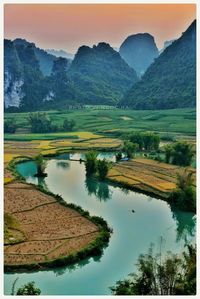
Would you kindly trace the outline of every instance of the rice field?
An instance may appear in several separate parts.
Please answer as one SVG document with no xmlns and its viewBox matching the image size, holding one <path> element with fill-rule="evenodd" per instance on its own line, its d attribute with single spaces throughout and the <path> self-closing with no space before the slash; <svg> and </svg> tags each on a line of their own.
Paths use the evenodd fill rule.
<svg viewBox="0 0 200 299">
<path fill-rule="evenodd" d="M 177 174 L 182 174 L 185 168 L 173 165 L 158 162 L 154 160 L 137 158 L 136 159 L 124 162 L 120 162 L 115 164 L 108 174 L 108 180 L 125 185 L 130 188 L 136 189 L 139 191 L 152 193 L 164 198 L 168 198 L 171 191 L 172 191 L 176 188 L 177 178 Z M 191 167 L 187 170 L 192 171 L 193 175 L 194 181 L 196 180 L 196 174 L 195 170 Z"/>
<path fill-rule="evenodd" d="M 5 186 L 4 208 L 5 216 L 5 229 L 4 262 L 6 266 L 11 265 L 25 265 L 55 259 L 75 253 L 83 248 L 88 246 L 91 242 L 95 240 L 99 234 L 99 228 L 93 223 L 81 215 L 76 211 L 70 208 L 65 207 L 60 204 L 52 197 L 41 192 L 26 184 L 15 182 Z"/>
</svg>

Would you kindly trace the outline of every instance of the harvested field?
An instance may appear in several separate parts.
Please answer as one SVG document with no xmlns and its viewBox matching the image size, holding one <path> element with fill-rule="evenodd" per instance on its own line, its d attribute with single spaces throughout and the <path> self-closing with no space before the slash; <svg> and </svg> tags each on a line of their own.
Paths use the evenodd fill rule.
<svg viewBox="0 0 200 299">
<path fill-rule="evenodd" d="M 108 174 L 108 179 L 114 182 L 120 183 L 132 188 L 136 189 L 140 191 L 149 192 L 167 199 L 170 193 L 170 192 L 176 188 L 177 178 L 177 174 L 183 173 L 184 169 L 183 167 L 162 163 L 153 160 L 147 159 L 139 159 L 122 162 L 115 164 Z M 195 182 L 196 176 L 195 169 L 189 167 L 188 170 L 193 172 L 193 176 Z"/>
<path fill-rule="evenodd" d="M 13 227 L 11 227 L 12 231 L 9 231 L 12 243 L 6 242 L 4 253 L 5 266 L 14 265 L 23 265 L 41 262 L 45 262 L 72 254 L 82 249 L 87 246 L 99 236 L 99 228 L 93 223 L 74 210 L 66 207 L 57 202 L 54 198 L 35 189 L 30 185 L 18 182 L 14 182 L 5 186 L 5 191 L 4 202 L 5 210 L 7 222 L 11 223 Z M 14 232 L 14 224 L 15 224 L 17 232 Z M 22 242 L 18 244 L 20 236 Z"/>
</svg>

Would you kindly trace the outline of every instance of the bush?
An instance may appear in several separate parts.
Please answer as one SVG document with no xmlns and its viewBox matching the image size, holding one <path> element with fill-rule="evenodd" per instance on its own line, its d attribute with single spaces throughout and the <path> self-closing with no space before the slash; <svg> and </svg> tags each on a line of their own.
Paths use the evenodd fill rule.
<svg viewBox="0 0 200 299">
<path fill-rule="evenodd" d="M 39 288 L 35 287 L 35 283 L 34 282 L 30 282 L 26 284 L 22 287 L 18 289 L 16 295 L 39 295 L 41 294 L 41 290 Z"/>
<path fill-rule="evenodd" d="M 7 119 L 4 123 L 4 133 L 15 133 L 17 128 L 15 121 L 12 119 L 8 120 Z"/>
</svg>

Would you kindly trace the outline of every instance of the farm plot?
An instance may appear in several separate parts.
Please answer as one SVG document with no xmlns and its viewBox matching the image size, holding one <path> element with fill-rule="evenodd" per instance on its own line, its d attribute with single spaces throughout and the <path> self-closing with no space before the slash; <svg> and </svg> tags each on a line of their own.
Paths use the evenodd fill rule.
<svg viewBox="0 0 200 299">
<path fill-rule="evenodd" d="M 8 239 L 4 247 L 4 257 L 5 265 L 23 265 L 41 262 L 46 262 L 49 260 L 55 259 L 72 254 L 82 249 L 87 246 L 99 236 L 99 228 L 93 223 L 74 210 L 61 205 L 54 198 L 35 189 L 30 185 L 18 182 L 14 182 L 9 184 L 5 185 L 5 195 L 4 200 L 5 212 L 10 222 L 17 223 L 16 229 L 18 230 L 18 235 L 14 234 L 8 235 Z M 20 233 L 25 237 L 19 241 Z"/>
<path fill-rule="evenodd" d="M 114 165 L 112 169 L 108 172 L 108 179 L 114 182 L 120 183 L 139 190 L 149 192 L 164 198 L 168 198 L 171 191 L 176 188 L 177 178 L 177 174 L 182 174 L 185 169 L 181 167 L 158 162 L 153 160 L 145 159 L 138 159 L 133 160 L 124 162 L 120 162 Z M 192 171 L 195 182 L 196 176 L 195 169 L 191 168 L 187 170 Z"/>
</svg>

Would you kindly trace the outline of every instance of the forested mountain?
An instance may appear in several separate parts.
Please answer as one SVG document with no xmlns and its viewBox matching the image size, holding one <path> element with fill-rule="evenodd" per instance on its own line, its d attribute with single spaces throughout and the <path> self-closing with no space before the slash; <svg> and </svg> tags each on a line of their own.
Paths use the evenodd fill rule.
<svg viewBox="0 0 200 299">
<path fill-rule="evenodd" d="M 10 106 L 19 107 L 27 106 L 27 102 L 30 107 L 33 105 L 35 106 L 40 99 L 38 92 L 41 94 L 42 84 L 43 75 L 40 69 L 39 62 L 36 57 L 33 44 L 28 43 L 27 45 L 23 44 L 16 44 L 9 40 L 5 40 L 4 43 L 4 103 L 6 108 Z"/>
<path fill-rule="evenodd" d="M 130 107 L 136 109 L 166 109 L 173 108 L 194 107 L 196 100 L 196 21 L 194 21 L 188 29 L 184 32 L 180 38 L 176 40 L 163 51 L 148 68 L 140 80 L 139 80 L 135 70 L 129 66 L 121 56 L 108 44 L 103 42 L 91 48 L 87 46 L 83 46 L 79 48 L 72 62 L 67 59 L 60 57 L 58 58 L 36 47 L 35 44 L 22 39 L 17 39 L 13 41 L 7 40 L 4 41 L 4 106 L 11 111 L 30 111 L 44 109 L 57 109 L 66 107 L 70 105 L 98 104 L 117 105 L 120 107 Z M 141 68 L 145 65 L 138 59 L 138 64 Z M 153 37 L 149 36 L 150 40 L 151 46 Z"/>
<path fill-rule="evenodd" d="M 40 69 L 44 76 L 45 75 L 50 75 L 52 69 L 53 63 L 56 57 L 55 56 L 48 53 L 44 50 L 37 47 L 36 46 L 34 43 L 31 43 L 25 40 L 25 39 L 18 38 L 13 41 L 13 42 L 16 47 L 23 46 L 27 47 L 25 46 L 31 45 L 33 49 L 37 59 L 39 61 L 39 65 Z"/>
<path fill-rule="evenodd" d="M 114 50 L 108 43 L 99 43 L 98 45 L 91 48 L 87 46 L 83 46 L 79 48 L 71 65 L 69 71 L 72 81 L 74 81 L 75 88 L 81 93 L 81 102 L 89 104 L 117 104 L 124 94 L 137 80 L 136 72 L 131 68 L 128 65 L 121 57 L 119 53 Z"/>
<path fill-rule="evenodd" d="M 173 108 L 194 107 L 196 102 L 196 21 L 193 22 L 180 38 L 175 41 L 169 46 L 163 52 L 148 69 L 140 81 L 135 84 L 119 104 L 120 106 L 129 107 L 136 109 L 168 109 Z"/>
<path fill-rule="evenodd" d="M 51 71 L 49 76 L 45 76 L 42 72 L 40 62 L 36 54 L 35 45 L 22 40 L 15 42 L 17 41 L 4 40 L 4 102 L 5 108 L 9 108 L 13 110 L 14 106 L 16 111 L 30 111 L 42 109 L 57 108 L 61 108 L 69 104 L 76 104 L 78 101 L 78 95 L 75 101 L 75 90 L 72 83 L 67 74 L 67 71 L 69 67 L 67 59 L 54 57 Z"/>
<path fill-rule="evenodd" d="M 78 94 L 75 90 L 74 85 L 69 76 L 67 72 L 69 63 L 67 59 L 60 57 L 58 57 L 54 62 L 52 70 L 51 75 L 45 78 L 44 83 L 45 87 L 47 91 L 45 98 L 43 98 L 43 105 L 45 105 L 48 109 L 53 108 L 59 108 L 66 107 L 66 105 L 76 105 L 78 102 L 78 98 L 79 100 Z"/>
<path fill-rule="evenodd" d="M 157 47 L 155 43 L 154 38 L 153 36 L 147 33 L 138 33 L 127 37 L 120 47 L 119 52 L 121 56 L 128 64 L 130 66 L 135 70 L 139 76 L 143 75 L 146 70 L 149 66 L 159 54 Z"/>
<path fill-rule="evenodd" d="M 57 58 L 36 47 L 34 43 L 30 43 L 22 39 L 17 39 L 13 41 L 6 40 L 4 45 L 5 49 L 4 54 L 5 65 L 4 80 L 4 96 L 5 107 L 16 107 L 20 110 L 35 110 L 45 108 L 45 109 L 66 107 L 67 105 L 88 104 L 117 104 L 122 97 L 137 79 L 135 71 L 129 67 L 119 54 L 115 51 L 106 43 L 101 43 L 91 48 L 84 46 L 80 47 L 71 66 L 68 59 L 62 58 Z"/>
</svg>

